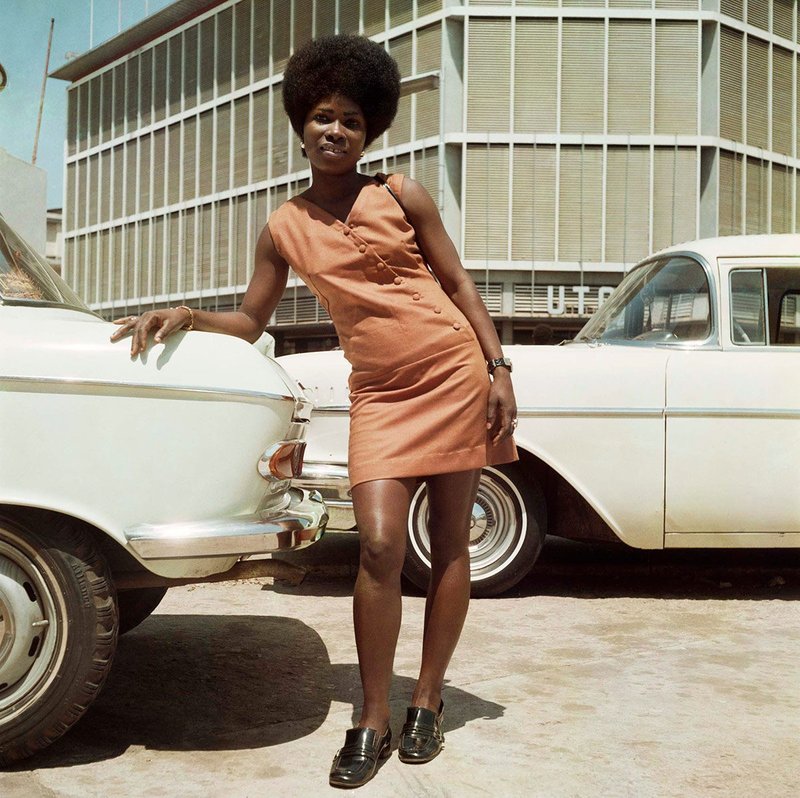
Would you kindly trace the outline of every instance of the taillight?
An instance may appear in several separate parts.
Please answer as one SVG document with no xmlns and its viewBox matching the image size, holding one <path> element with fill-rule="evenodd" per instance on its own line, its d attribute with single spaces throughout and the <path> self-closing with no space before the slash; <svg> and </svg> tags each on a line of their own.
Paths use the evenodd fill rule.
<svg viewBox="0 0 800 798">
<path fill-rule="evenodd" d="M 299 477 L 302 472 L 304 454 L 306 445 L 304 441 L 296 440 L 280 441 L 267 448 L 258 461 L 258 470 L 262 477 L 272 482 L 284 481 Z"/>
</svg>

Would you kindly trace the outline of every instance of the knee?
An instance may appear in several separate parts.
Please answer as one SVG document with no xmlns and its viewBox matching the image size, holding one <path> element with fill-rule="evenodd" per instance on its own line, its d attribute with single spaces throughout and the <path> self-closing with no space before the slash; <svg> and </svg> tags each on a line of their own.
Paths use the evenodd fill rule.
<svg viewBox="0 0 800 798">
<path fill-rule="evenodd" d="M 399 575 L 402 569 L 405 555 L 405 529 L 402 534 L 380 534 L 362 535 L 360 539 L 360 567 L 375 578 L 388 578 Z"/>
</svg>

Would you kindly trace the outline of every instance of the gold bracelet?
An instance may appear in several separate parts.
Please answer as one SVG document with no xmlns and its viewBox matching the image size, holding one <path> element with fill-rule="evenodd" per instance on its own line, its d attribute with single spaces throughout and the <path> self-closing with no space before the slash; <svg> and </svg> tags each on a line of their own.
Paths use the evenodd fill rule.
<svg viewBox="0 0 800 798">
<path fill-rule="evenodd" d="M 184 325 L 181 329 L 189 331 L 193 330 L 194 326 L 194 315 L 193 311 L 189 306 L 181 305 L 174 309 L 181 310 L 186 310 L 189 314 L 189 319 L 188 326 Z"/>
</svg>

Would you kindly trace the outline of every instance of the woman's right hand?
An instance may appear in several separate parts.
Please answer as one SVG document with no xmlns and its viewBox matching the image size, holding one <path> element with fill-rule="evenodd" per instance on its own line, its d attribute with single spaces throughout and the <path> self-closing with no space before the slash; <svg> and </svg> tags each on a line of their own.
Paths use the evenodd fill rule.
<svg viewBox="0 0 800 798">
<path fill-rule="evenodd" d="M 111 336 L 110 340 L 115 343 L 126 335 L 131 333 L 131 357 L 146 350 L 148 337 L 151 331 L 155 331 L 154 342 L 160 343 L 175 331 L 182 329 L 192 320 L 188 310 L 183 308 L 149 310 L 139 316 L 129 316 L 114 320 L 114 324 L 120 325 L 120 329 Z"/>
</svg>

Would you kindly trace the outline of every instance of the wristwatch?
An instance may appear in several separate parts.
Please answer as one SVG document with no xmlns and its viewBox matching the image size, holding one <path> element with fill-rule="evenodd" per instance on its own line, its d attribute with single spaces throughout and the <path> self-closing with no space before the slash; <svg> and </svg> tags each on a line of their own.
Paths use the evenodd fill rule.
<svg viewBox="0 0 800 798">
<path fill-rule="evenodd" d="M 489 374 L 493 374 L 497 367 L 502 367 L 508 368 L 509 372 L 513 371 L 511 358 L 503 357 L 501 358 L 495 358 L 487 361 L 487 366 Z"/>
</svg>

